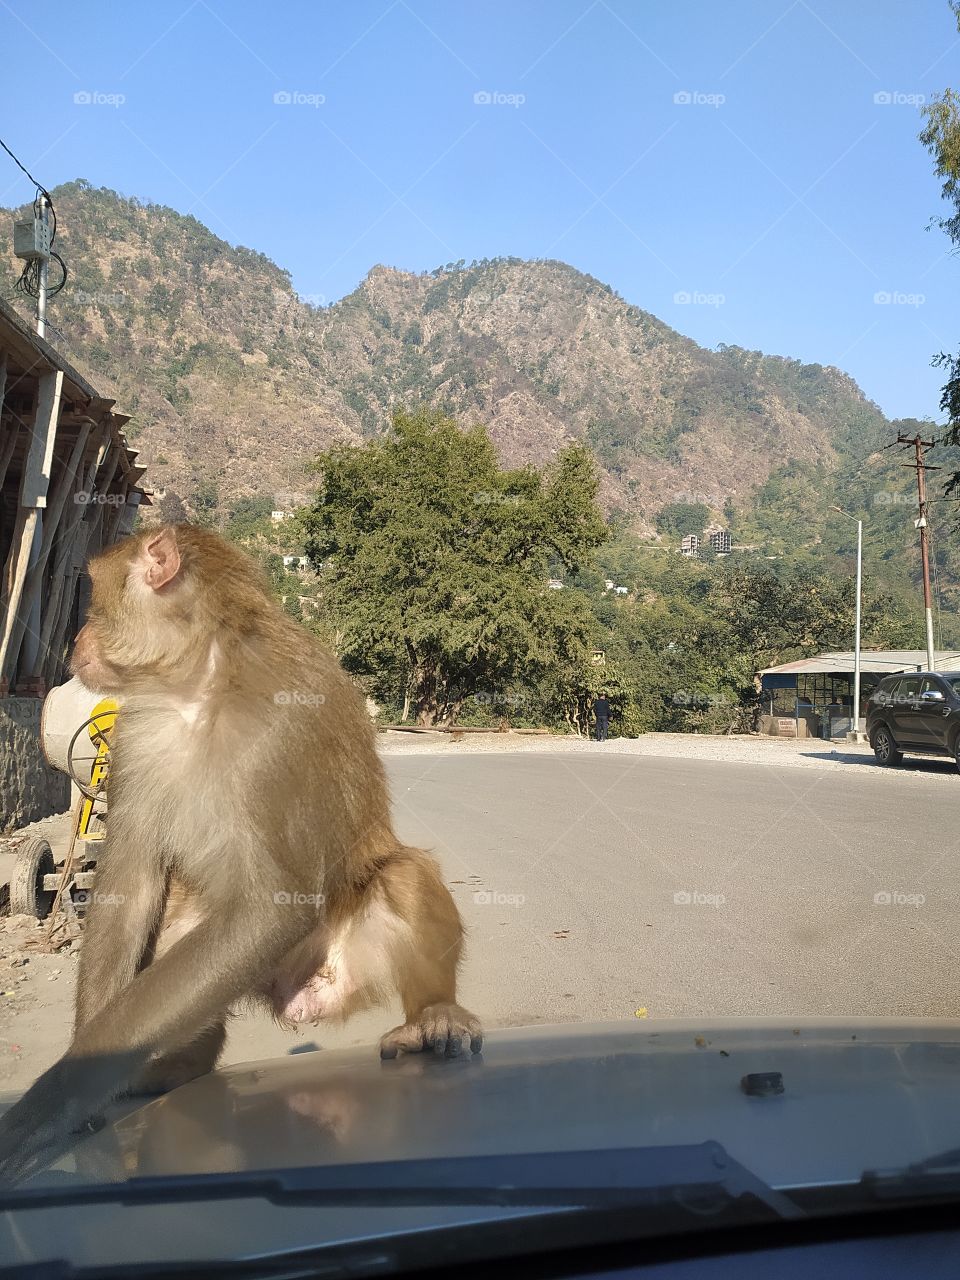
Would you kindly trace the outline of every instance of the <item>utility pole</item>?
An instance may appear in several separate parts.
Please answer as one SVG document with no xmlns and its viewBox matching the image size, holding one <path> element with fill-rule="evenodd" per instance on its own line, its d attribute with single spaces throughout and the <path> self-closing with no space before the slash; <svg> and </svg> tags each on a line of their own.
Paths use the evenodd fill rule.
<svg viewBox="0 0 960 1280">
<path fill-rule="evenodd" d="M 48 277 L 49 253 L 40 259 L 37 304 L 37 333 L 42 338 L 46 338 L 46 312 Z M 44 239 L 49 245 L 48 217 L 49 203 L 45 194 L 41 193 L 39 197 L 40 219 L 44 228 Z"/>
<path fill-rule="evenodd" d="M 936 442 L 923 440 L 919 433 L 913 437 L 898 435 L 897 443 L 913 447 L 915 452 L 915 463 L 900 464 L 917 470 L 919 518 L 914 522 L 920 533 L 920 540 L 925 618 L 927 661 L 927 669 L 933 671 L 935 667 L 929 557 L 929 528 L 928 524 L 925 474 L 926 470 L 938 470 L 942 468 L 928 466 L 924 461 L 923 452 L 925 448 L 933 448 Z"/>
</svg>

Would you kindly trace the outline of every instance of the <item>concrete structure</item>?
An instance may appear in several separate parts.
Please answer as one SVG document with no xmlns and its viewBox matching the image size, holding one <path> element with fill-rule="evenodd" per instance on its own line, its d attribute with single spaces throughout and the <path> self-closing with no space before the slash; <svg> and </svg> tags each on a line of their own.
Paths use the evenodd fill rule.
<svg viewBox="0 0 960 1280">
<path fill-rule="evenodd" d="M 828 653 L 762 670 L 758 676 L 764 707 L 760 725 L 760 732 L 774 736 L 839 738 L 855 728 L 852 721 L 855 654 L 848 651 Z M 867 698 L 885 674 L 926 669 L 927 656 L 925 650 L 883 651 L 862 650 L 861 655 L 861 701 L 858 727 L 862 728 Z M 960 652 L 940 651 L 935 656 L 937 670 L 960 670 Z"/>
<path fill-rule="evenodd" d="M 85 558 L 130 532 L 140 503 L 150 501 L 141 481 L 144 471 L 121 431 L 129 417 L 111 412 L 115 401 L 102 396 L 6 304 L 0 300 L 0 562 L 2 566 L 0 610 L 0 832 L 55 811 L 62 804 L 64 779 L 48 770 L 39 751 L 39 705 L 46 688 L 62 682 L 69 646 L 85 611 L 87 586 Z"/>
<path fill-rule="evenodd" d="M 692 533 L 684 536 L 681 542 L 681 551 L 683 555 L 693 557 L 697 556 L 701 546 L 701 539 L 700 535 Z"/>
<path fill-rule="evenodd" d="M 721 529 L 713 532 L 709 535 L 709 543 L 712 549 L 718 554 L 730 554 L 732 547 L 732 543 L 730 533 L 726 530 Z"/>
<path fill-rule="evenodd" d="M 293 554 L 284 554 L 282 558 L 284 567 L 293 570 L 306 570 L 310 568 L 310 560 L 307 555 Z"/>
</svg>

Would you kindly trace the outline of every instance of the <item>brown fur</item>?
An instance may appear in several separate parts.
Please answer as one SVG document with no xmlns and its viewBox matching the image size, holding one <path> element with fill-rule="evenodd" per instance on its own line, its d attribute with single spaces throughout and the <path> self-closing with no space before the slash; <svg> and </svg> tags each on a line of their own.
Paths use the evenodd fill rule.
<svg viewBox="0 0 960 1280">
<path fill-rule="evenodd" d="M 247 995 L 268 1003 L 280 1022 L 345 1016 L 397 993 L 406 1021 L 381 1039 L 382 1056 L 427 1048 L 450 1054 L 481 1047 L 480 1024 L 456 1003 L 456 974 L 464 939 L 460 917 L 433 859 L 399 843 L 392 829 L 386 783 L 362 696 L 331 655 L 278 607 L 257 567 L 239 551 L 208 530 L 182 525 L 136 535 L 93 561 L 90 617 L 77 639 L 72 669 L 90 688 L 121 697 L 108 789 L 108 831 L 81 953 L 74 1041 L 67 1053 L 0 1122 L 0 1166 L 9 1177 L 68 1144 L 70 1130 L 136 1080 L 153 1091 L 211 1069 L 220 1053 L 229 1007 Z"/>
</svg>

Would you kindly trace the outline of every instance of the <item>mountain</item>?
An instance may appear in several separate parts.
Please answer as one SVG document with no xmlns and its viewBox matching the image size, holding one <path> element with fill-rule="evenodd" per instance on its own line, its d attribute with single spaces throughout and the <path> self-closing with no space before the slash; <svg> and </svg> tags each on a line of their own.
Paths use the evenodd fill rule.
<svg viewBox="0 0 960 1280">
<path fill-rule="evenodd" d="M 229 509 L 239 498 L 267 494 L 285 507 L 302 499 L 311 487 L 304 464 L 333 441 L 360 441 L 382 431 L 394 406 L 425 402 L 445 409 L 460 421 L 485 423 L 505 464 L 542 463 L 572 438 L 589 442 L 603 467 L 604 506 L 627 513 L 643 535 L 653 534 L 667 507 L 701 502 L 706 526 L 724 522 L 738 538 L 772 554 L 793 554 L 798 548 L 847 556 L 852 536 L 830 505 L 875 507 L 887 492 L 897 495 L 873 513 L 883 552 L 911 576 L 915 566 L 909 487 L 888 444 L 896 429 L 845 372 L 733 347 L 704 349 L 592 278 L 558 261 L 509 259 L 451 264 L 424 275 L 376 265 L 353 293 L 322 309 L 297 297 L 288 274 L 262 254 L 221 241 L 194 218 L 77 180 L 52 192 L 59 223 L 57 246 L 71 270 L 66 287 L 49 305 L 66 352 L 133 417 L 126 434 L 140 445 L 151 482 L 193 510 Z M 16 280 L 9 209 L 0 219 L 6 281 Z M 26 313 L 29 301 L 11 292 Z"/>
</svg>

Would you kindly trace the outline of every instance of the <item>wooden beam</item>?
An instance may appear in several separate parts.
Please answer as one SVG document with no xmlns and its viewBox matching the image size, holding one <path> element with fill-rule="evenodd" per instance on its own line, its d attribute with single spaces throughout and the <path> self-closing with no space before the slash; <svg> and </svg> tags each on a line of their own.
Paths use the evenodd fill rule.
<svg viewBox="0 0 960 1280">
<path fill-rule="evenodd" d="M 57 370 L 40 377 L 38 384 L 37 408 L 21 484 L 20 507 L 46 508 L 63 382 L 63 371 Z"/>
<path fill-rule="evenodd" d="M 91 423 L 87 422 L 80 428 L 68 461 L 64 468 L 49 507 L 44 526 L 40 557 L 41 569 L 46 563 L 60 525 L 62 515 L 68 496 L 76 497 L 79 491 L 78 481 L 82 472 L 83 457 L 91 429 Z"/>
<path fill-rule="evenodd" d="M 68 513 L 62 524 L 49 583 L 50 597 L 41 629 L 40 646 L 37 662 L 38 668 L 51 684 L 58 682 L 61 672 L 50 667 L 53 662 L 59 667 L 66 638 L 65 634 L 72 606 L 72 598 L 76 575 L 74 568 L 78 552 L 85 549 L 93 521 L 83 519 L 89 513 L 86 504 L 77 503 L 74 511 Z M 108 460 L 110 448 L 110 431 L 106 426 L 95 457 L 91 461 L 80 481 L 77 491 L 88 495 L 93 491 L 97 472 Z"/>
<path fill-rule="evenodd" d="M 38 529 L 41 525 L 41 511 L 45 507 L 64 376 L 61 369 L 42 375 L 39 380 L 37 410 L 21 478 L 18 518 L 5 570 L 5 581 L 9 584 L 5 610 L 0 623 L 0 680 L 12 681 L 19 653 L 11 644 L 18 625 L 24 587 Z"/>
<path fill-rule="evenodd" d="M 0 441 L 0 489 L 1 489 L 17 442 L 18 428 L 12 425 L 8 428 L 9 434 Z M 2 420 L 2 413 L 6 387 L 8 364 L 8 356 L 6 350 L 1 350 L 0 355 L 0 420 Z"/>
<path fill-rule="evenodd" d="M 18 678 L 29 678 L 38 674 L 37 666 L 42 666 L 40 651 L 42 640 L 42 613 L 41 609 L 40 631 L 32 637 L 26 636 L 29 618 L 40 600 L 47 562 L 59 529 L 67 497 L 78 492 L 77 480 L 82 468 L 83 456 L 91 424 L 87 423 L 80 429 L 68 460 L 61 473 L 43 522 L 42 535 L 39 550 L 29 568 L 17 621 L 14 627 L 10 643 L 13 652 L 23 650 Z M 46 599 L 49 608 L 49 592 Z"/>
<path fill-rule="evenodd" d="M 0 487 L 2 487 L 7 471 L 18 441 L 19 427 L 15 424 L 8 426 L 8 434 L 0 444 Z"/>
</svg>

